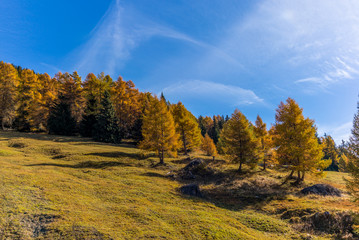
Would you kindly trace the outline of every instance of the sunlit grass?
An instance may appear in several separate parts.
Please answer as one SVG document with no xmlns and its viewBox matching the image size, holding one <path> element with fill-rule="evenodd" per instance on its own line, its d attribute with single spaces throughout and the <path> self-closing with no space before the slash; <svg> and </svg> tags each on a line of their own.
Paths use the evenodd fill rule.
<svg viewBox="0 0 359 240">
<path fill-rule="evenodd" d="M 182 196 L 178 190 L 181 183 L 166 177 L 167 173 L 183 167 L 185 163 L 178 163 L 177 159 L 165 159 L 167 166 L 153 167 L 158 161 L 153 155 L 145 153 L 128 144 L 116 145 L 96 143 L 84 138 L 51 136 L 43 134 L 31 134 L 12 132 L 0 132 L 0 223 L 2 235 L 22 239 L 31 239 L 34 235 L 34 226 L 23 220 L 38 215 L 46 215 L 53 216 L 53 220 L 41 227 L 46 229 L 46 235 L 38 235 L 48 238 L 79 238 L 96 233 L 103 238 L 124 239 L 286 239 L 298 238 L 300 234 L 295 232 L 287 221 L 282 220 L 275 214 L 276 208 L 313 207 L 350 208 L 354 206 L 347 198 L 344 203 L 340 199 L 330 198 L 300 197 L 290 193 L 284 200 L 273 200 L 262 206 L 239 207 L 235 210 L 224 202 L 218 202 L 209 198 L 204 199 Z M 257 172 L 263 179 L 270 178 L 276 179 L 280 174 L 272 169 L 265 172 Z M 213 165 L 224 171 L 234 171 L 238 166 L 229 164 L 219 165 Z M 342 182 L 336 181 L 337 175 L 330 173 L 324 180 L 342 184 Z M 203 189 L 210 189 L 216 186 L 210 184 Z M 249 178 L 256 178 L 256 174 Z M 196 156 L 201 156 L 197 151 Z"/>
</svg>

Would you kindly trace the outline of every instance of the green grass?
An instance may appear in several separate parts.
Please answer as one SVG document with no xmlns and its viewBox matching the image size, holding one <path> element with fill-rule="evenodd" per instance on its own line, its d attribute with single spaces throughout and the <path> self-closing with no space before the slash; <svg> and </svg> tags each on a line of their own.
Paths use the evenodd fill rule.
<svg viewBox="0 0 359 240">
<path fill-rule="evenodd" d="M 184 196 L 179 193 L 178 189 L 183 183 L 167 178 L 167 173 L 183 167 L 185 163 L 178 163 L 177 159 L 167 159 L 167 166 L 152 167 L 158 160 L 152 155 L 143 152 L 127 144 L 115 145 L 96 143 L 84 138 L 52 136 L 43 134 L 31 134 L 12 132 L 0 132 L 0 239 L 31 239 L 35 238 L 64 239 L 96 239 L 257 239 L 300 239 L 301 233 L 296 232 L 286 220 L 281 220 L 279 215 L 275 214 L 277 208 L 305 207 L 309 205 L 313 207 L 319 206 L 318 199 L 324 204 L 320 207 L 339 204 L 337 199 L 298 197 L 291 193 L 283 199 L 273 200 L 260 205 L 252 204 L 240 205 L 244 202 L 236 202 L 236 192 L 232 189 L 227 198 L 235 201 L 231 204 L 211 196 L 205 199 Z M 340 184 L 335 174 L 330 173 L 322 180 Z M 257 173 L 262 176 L 275 179 L 276 173 L 272 171 Z M 205 190 L 217 189 L 214 183 L 201 186 Z M 222 171 L 230 171 L 238 166 L 225 164 Z M 347 208 L 354 206 L 347 198 Z"/>
</svg>

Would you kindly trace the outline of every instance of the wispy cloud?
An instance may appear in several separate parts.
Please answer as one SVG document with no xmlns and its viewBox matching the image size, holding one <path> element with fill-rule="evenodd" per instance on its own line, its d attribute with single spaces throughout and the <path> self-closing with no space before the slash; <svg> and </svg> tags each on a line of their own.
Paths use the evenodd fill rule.
<svg viewBox="0 0 359 240">
<path fill-rule="evenodd" d="M 197 80 L 191 80 L 179 83 L 167 87 L 162 90 L 165 95 L 166 96 L 175 101 L 178 101 L 182 99 L 187 99 L 189 98 L 194 100 L 197 99 L 205 102 L 206 100 L 225 103 L 236 107 L 244 105 L 249 105 L 259 103 L 263 103 L 263 99 L 259 97 L 251 90 L 241 88 L 241 87 L 212 82 Z"/>
<path fill-rule="evenodd" d="M 345 141 L 349 140 L 349 138 L 351 134 L 352 122 L 350 121 L 351 122 L 347 122 L 340 125 L 332 126 L 326 126 L 318 125 L 318 132 L 321 137 L 325 133 L 333 137 L 333 138 L 337 144 L 340 144 L 342 140 L 346 140 Z"/>
<path fill-rule="evenodd" d="M 56 66 L 42 62 L 40 64 L 49 69 L 51 69 L 56 72 L 65 72 L 60 68 L 59 68 Z"/>
<path fill-rule="evenodd" d="M 345 0 L 341 1 L 331 0 L 320 0 L 316 1 L 308 0 L 299 1 L 283 0 L 267 0 L 261 2 L 245 20 L 241 20 L 234 24 L 228 36 L 224 38 L 221 44 L 222 48 L 240 61 L 245 62 L 247 66 L 259 66 L 264 65 L 270 68 L 280 69 L 289 75 L 286 81 L 290 80 L 297 84 L 302 84 L 306 87 L 310 84 L 324 90 L 335 84 L 350 80 L 358 76 L 359 65 L 357 61 L 359 54 L 359 19 L 358 14 L 359 2 L 354 0 Z M 302 77 L 298 79 L 291 79 L 290 75 L 297 76 L 301 73 Z"/>
<path fill-rule="evenodd" d="M 177 31 L 169 26 L 165 26 L 155 22 L 128 6 L 122 6 L 120 0 L 114 0 L 108 10 L 94 29 L 92 30 L 88 41 L 76 51 L 75 55 L 82 56 L 77 61 L 75 68 L 81 71 L 104 71 L 107 73 L 112 74 L 121 69 L 124 65 L 131 57 L 131 53 L 134 49 L 153 37 L 156 36 L 178 40 L 183 42 L 189 44 L 214 51 L 219 56 L 223 59 L 234 64 L 241 65 L 236 60 L 221 50 L 209 44 L 199 41 L 184 33 Z"/>
</svg>

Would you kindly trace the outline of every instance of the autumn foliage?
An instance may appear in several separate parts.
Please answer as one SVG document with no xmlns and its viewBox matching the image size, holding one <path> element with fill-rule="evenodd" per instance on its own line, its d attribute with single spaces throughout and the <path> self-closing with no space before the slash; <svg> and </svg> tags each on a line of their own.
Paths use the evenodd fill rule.
<svg viewBox="0 0 359 240">
<path fill-rule="evenodd" d="M 288 98 L 286 102 L 279 105 L 275 116 L 276 122 L 269 130 L 259 115 L 253 125 L 240 110 L 235 110 L 231 117 L 221 115 L 195 117 L 182 103 L 172 104 L 166 100 L 163 94 L 159 98 L 147 92 L 140 92 L 131 80 L 125 81 L 121 76 L 115 81 L 108 75 L 101 73 L 97 75 L 89 73 L 84 80 L 76 71 L 72 73 L 58 73 L 53 77 L 6 63 L 0 61 L 0 116 L 2 129 L 13 128 L 19 131 L 37 131 L 65 135 L 79 135 L 92 138 L 97 141 L 118 143 L 123 139 L 129 139 L 145 150 L 155 151 L 160 159 L 160 163 L 164 163 L 165 156 L 175 156 L 179 153 L 187 155 L 199 148 L 208 156 L 216 156 L 218 152 L 238 165 L 241 172 L 243 163 L 254 169 L 260 163 L 264 170 L 275 165 L 284 166 L 291 170 L 290 177 L 297 171 L 298 181 L 303 181 L 306 172 L 320 173 L 330 165 L 329 170 L 349 171 L 355 169 L 355 162 L 351 161 L 355 152 L 355 144 L 351 144 L 350 152 L 346 146 L 338 148 L 329 134 L 321 138 L 316 138 L 316 128 L 313 120 L 303 117 L 302 110 L 293 99 Z"/>
</svg>

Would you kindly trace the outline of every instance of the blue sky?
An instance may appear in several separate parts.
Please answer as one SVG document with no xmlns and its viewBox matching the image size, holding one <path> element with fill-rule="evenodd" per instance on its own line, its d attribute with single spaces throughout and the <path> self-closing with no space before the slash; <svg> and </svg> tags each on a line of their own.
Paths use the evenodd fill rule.
<svg viewBox="0 0 359 240">
<path fill-rule="evenodd" d="M 269 124 L 274 122 L 275 110 L 280 102 L 291 96 L 304 108 L 304 115 L 315 120 L 320 134 L 329 133 L 339 143 L 341 139 L 348 139 L 359 91 L 359 2 L 355 0 L 262 0 L 258 1 L 218 0 L 158 0 L 48 1 L 2 0 L 0 6 L 0 60 L 54 75 L 57 71 L 68 72 L 77 71 L 84 77 L 90 72 L 97 74 L 103 71 L 116 79 L 120 75 L 127 80 L 131 79 L 140 90 L 164 94 L 172 102 L 182 101 L 195 115 L 231 114 L 235 108 L 240 109 L 253 122 L 258 114 Z"/>
</svg>

